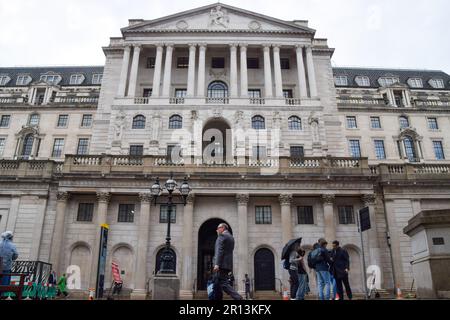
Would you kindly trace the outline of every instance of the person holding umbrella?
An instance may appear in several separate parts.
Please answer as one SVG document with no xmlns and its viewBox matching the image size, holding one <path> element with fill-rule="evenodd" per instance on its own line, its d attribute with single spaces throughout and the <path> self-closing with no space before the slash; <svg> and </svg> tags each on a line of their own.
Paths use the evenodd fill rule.
<svg viewBox="0 0 450 320">
<path fill-rule="evenodd" d="M 291 300 L 295 300 L 297 293 L 299 285 L 298 264 L 301 259 L 298 253 L 298 251 L 300 248 L 302 238 L 296 238 L 298 239 L 293 239 L 288 242 L 284 247 L 282 251 L 282 255 L 281 257 L 284 262 L 284 268 L 288 270 L 290 277 L 290 294 Z"/>
</svg>

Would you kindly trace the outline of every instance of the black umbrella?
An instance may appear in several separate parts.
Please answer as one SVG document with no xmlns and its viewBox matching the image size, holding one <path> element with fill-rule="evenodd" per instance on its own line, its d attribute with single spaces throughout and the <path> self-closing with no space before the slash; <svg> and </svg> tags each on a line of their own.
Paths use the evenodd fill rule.
<svg viewBox="0 0 450 320">
<path fill-rule="evenodd" d="M 303 238 L 299 238 L 295 239 L 291 239 L 284 247 L 282 251 L 281 260 L 289 259 L 289 256 L 292 250 L 293 250 L 293 246 L 297 243 L 301 243 L 302 239 Z"/>
</svg>

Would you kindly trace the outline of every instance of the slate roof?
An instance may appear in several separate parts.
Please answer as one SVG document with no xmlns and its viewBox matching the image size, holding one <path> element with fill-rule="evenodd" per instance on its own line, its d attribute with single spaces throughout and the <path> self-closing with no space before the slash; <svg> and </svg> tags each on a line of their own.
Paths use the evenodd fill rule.
<svg viewBox="0 0 450 320">
<path fill-rule="evenodd" d="M 349 87 L 366 88 L 379 88 L 378 78 L 385 76 L 394 76 L 398 77 L 401 84 L 409 85 L 407 82 L 409 78 L 422 78 L 423 88 L 412 88 L 410 89 L 442 90 L 450 90 L 450 75 L 442 71 L 432 70 L 418 70 L 396 69 L 368 68 L 357 68 L 335 67 L 333 70 L 334 76 L 347 76 L 348 86 L 335 86 L 341 88 Z M 356 76 L 367 76 L 370 80 L 370 87 L 360 87 L 355 81 Z M 431 78 L 442 79 L 444 82 L 444 89 L 434 89 L 428 82 Z"/>
<path fill-rule="evenodd" d="M 17 87 L 16 82 L 18 75 L 24 75 L 29 74 L 32 78 L 32 83 L 40 80 L 40 76 L 49 72 L 52 72 L 61 76 L 62 78 L 61 82 L 57 85 L 62 86 L 99 86 L 99 84 L 92 84 L 92 80 L 93 74 L 103 74 L 104 66 L 69 66 L 67 67 L 22 67 L 0 68 L 0 75 L 7 75 L 12 79 L 4 86 L 0 86 L 1 87 Z M 83 74 L 85 78 L 84 82 L 80 85 L 69 85 L 71 74 Z"/>
</svg>

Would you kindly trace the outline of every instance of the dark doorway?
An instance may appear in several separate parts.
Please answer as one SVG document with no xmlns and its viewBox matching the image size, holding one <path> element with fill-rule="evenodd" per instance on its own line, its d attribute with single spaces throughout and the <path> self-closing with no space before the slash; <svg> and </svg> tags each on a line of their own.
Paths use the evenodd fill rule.
<svg viewBox="0 0 450 320">
<path fill-rule="evenodd" d="M 263 248 L 258 250 L 255 254 L 254 260 L 255 280 L 255 291 L 266 291 L 275 290 L 275 267 L 274 256 L 272 252 L 267 248 Z"/>
<path fill-rule="evenodd" d="M 198 290 L 206 290 L 208 280 L 211 274 L 213 266 L 213 262 L 215 242 L 217 238 L 217 232 L 216 234 L 217 226 L 221 223 L 228 223 L 221 219 L 212 219 L 205 222 L 199 229 L 198 242 L 197 282 L 197 286 Z M 230 232 L 233 233 L 231 227 L 230 228 Z"/>
</svg>

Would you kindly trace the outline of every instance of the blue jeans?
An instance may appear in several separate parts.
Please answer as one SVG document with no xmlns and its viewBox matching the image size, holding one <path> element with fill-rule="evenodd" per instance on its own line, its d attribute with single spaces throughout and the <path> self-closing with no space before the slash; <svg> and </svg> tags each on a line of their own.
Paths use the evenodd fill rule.
<svg viewBox="0 0 450 320">
<path fill-rule="evenodd" d="M 10 285 L 10 278 L 12 278 L 8 275 L 8 276 L 3 275 L 0 281 L 0 285 L 6 286 Z M 11 272 L 11 270 L 3 270 L 4 275 L 5 274 L 10 274 Z"/>
<path fill-rule="evenodd" d="M 319 300 L 330 300 L 330 275 L 329 271 L 316 271 L 317 280 L 318 286 L 318 290 Z M 325 297 L 324 294 L 324 288 L 325 290 Z"/>
<path fill-rule="evenodd" d="M 296 300 L 304 300 L 306 292 L 307 284 L 307 274 L 298 274 L 299 284 L 299 286 L 296 295 Z"/>
<path fill-rule="evenodd" d="M 332 290 L 333 294 L 332 295 L 332 299 L 334 300 L 336 299 L 337 289 L 337 284 L 335 279 L 331 273 L 330 276 L 330 282 L 332 286 Z"/>
</svg>

